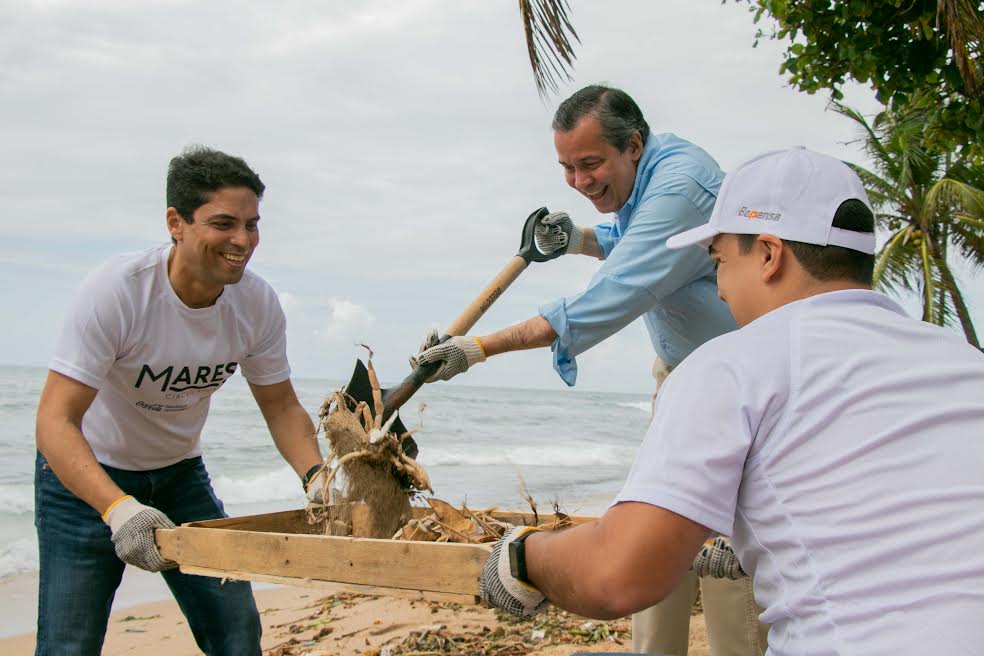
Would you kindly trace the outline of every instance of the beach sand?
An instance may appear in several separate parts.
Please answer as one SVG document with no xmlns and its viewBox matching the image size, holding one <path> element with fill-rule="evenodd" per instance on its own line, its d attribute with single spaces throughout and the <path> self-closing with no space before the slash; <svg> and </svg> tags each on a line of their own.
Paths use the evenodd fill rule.
<svg viewBox="0 0 984 656">
<path fill-rule="evenodd" d="M 263 647 L 265 656 L 396 656 L 400 654 L 484 654 L 494 651 L 502 656 L 533 654 L 540 656 L 564 656 L 585 651 L 631 651 L 630 622 L 626 619 L 607 622 L 590 621 L 554 609 L 531 620 L 518 621 L 485 608 L 318 590 L 281 587 L 254 591 L 264 628 Z M 153 656 L 189 656 L 200 653 L 177 605 L 170 599 L 131 607 L 112 613 L 103 652 L 106 656 L 133 654 Z M 26 634 L 0 639 L 0 653 L 10 656 L 26 656 L 34 653 L 34 634 Z M 702 615 L 694 615 L 691 622 L 691 656 L 708 656 Z"/>
</svg>

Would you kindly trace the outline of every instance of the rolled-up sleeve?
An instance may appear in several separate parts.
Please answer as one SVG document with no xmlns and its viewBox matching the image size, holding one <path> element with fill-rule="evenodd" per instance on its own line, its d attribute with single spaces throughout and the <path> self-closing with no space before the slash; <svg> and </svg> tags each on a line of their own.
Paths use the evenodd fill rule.
<svg viewBox="0 0 984 656">
<path fill-rule="evenodd" d="M 607 259 L 614 247 L 616 243 L 612 234 L 613 230 L 613 226 L 611 222 L 599 224 L 593 228 L 597 243 L 603 255 L 602 259 Z"/>
<path fill-rule="evenodd" d="M 550 323 L 557 336 L 551 347 L 553 354 L 553 366 L 568 386 L 575 385 L 577 372 L 576 356 L 617 332 L 650 309 L 661 299 L 711 270 L 709 255 L 701 248 L 668 249 L 665 243 L 667 238 L 682 231 L 705 223 L 706 219 L 695 205 L 683 196 L 672 194 L 656 196 L 644 199 L 622 238 L 611 247 L 604 262 L 585 290 L 578 295 L 561 299 L 541 306 L 538 313 Z M 612 241 L 610 230 L 603 236 Z M 603 225 L 595 228 L 598 237 Z M 604 252 L 603 240 L 598 241 Z"/>
</svg>

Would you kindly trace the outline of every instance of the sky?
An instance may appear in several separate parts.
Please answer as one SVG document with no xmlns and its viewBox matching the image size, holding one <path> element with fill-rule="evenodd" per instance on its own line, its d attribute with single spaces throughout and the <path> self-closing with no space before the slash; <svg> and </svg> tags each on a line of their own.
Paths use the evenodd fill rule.
<svg viewBox="0 0 984 656">
<path fill-rule="evenodd" d="M 396 382 L 409 372 L 407 360 L 428 330 L 448 325 L 515 253 L 523 220 L 538 206 L 567 211 L 582 226 L 610 220 L 565 184 L 553 147 L 550 119 L 559 102 L 584 85 L 605 81 L 633 95 L 655 132 L 674 132 L 711 152 L 725 170 L 764 150 L 800 144 L 864 165 L 855 125 L 828 109 L 826 98 L 797 92 L 779 75 L 782 45 L 765 40 L 753 49 L 756 27 L 745 5 L 708 0 L 570 1 L 572 18 L 581 40 L 571 82 L 544 101 L 536 93 L 516 3 L 479 1 L 251 2 L 164 0 L 4 0 L 0 7 L 0 291 L 6 311 L 0 326 L 0 365 L 46 365 L 69 304 L 84 274 L 115 253 L 149 248 L 166 241 L 164 189 L 167 161 L 189 144 L 201 143 L 244 157 L 268 185 L 261 207 L 261 243 L 249 265 L 277 289 L 288 320 L 288 351 L 295 377 L 345 380 L 368 343 L 383 382 Z M 486 334 L 535 315 L 540 304 L 581 291 L 599 262 L 588 257 L 567 257 L 528 268 L 471 332 Z M 578 389 L 649 393 L 652 347 L 640 321 L 579 357 Z M 448 384 L 563 389 L 547 349 L 499 355 Z M 984 286 L 962 272 L 977 326 L 984 326 Z M 869 115 L 879 108 L 869 90 L 851 86 L 846 101 Z"/>
</svg>

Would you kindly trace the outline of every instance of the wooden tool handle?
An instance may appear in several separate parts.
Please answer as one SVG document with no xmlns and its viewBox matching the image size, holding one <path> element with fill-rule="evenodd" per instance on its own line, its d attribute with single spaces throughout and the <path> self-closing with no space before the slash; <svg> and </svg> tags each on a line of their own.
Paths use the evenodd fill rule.
<svg viewBox="0 0 984 656">
<path fill-rule="evenodd" d="M 448 327 L 444 334 L 452 336 L 460 336 L 467 333 L 506 289 L 515 281 L 529 264 L 521 257 L 515 255 L 507 264 L 458 317 Z"/>
</svg>

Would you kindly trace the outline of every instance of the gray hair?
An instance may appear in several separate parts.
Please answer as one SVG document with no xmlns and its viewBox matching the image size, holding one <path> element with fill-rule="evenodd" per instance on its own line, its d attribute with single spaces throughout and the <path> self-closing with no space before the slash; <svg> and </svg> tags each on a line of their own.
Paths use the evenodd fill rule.
<svg viewBox="0 0 984 656">
<path fill-rule="evenodd" d="M 597 117 L 605 140 L 620 152 L 624 152 L 628 146 L 633 133 L 638 131 L 644 145 L 648 138 L 650 129 L 640 109 L 633 99 L 622 90 L 602 85 L 590 85 L 578 91 L 562 102 L 556 111 L 551 125 L 555 131 L 570 132 L 584 116 L 592 114 Z"/>
</svg>

